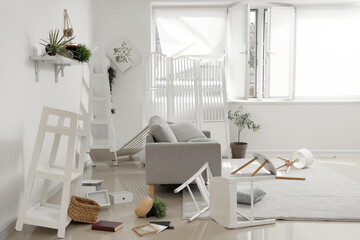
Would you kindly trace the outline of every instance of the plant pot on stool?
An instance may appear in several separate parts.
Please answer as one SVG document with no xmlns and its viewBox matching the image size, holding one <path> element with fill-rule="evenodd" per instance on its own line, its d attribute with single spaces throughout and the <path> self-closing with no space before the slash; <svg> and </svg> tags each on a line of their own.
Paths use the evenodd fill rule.
<svg viewBox="0 0 360 240">
<path fill-rule="evenodd" d="M 235 158 L 245 158 L 247 145 L 249 145 L 245 142 L 240 142 L 240 134 L 243 129 L 247 128 L 255 132 L 259 130 L 261 126 L 261 125 L 253 123 L 255 122 L 251 120 L 251 114 L 249 113 L 242 114 L 242 106 L 240 106 L 235 112 L 229 111 L 228 114 L 228 119 L 232 121 L 238 128 L 238 142 L 232 142 L 230 145 L 232 153 L 232 157 Z"/>
<path fill-rule="evenodd" d="M 231 142 L 230 145 L 233 159 L 234 158 L 245 158 L 246 152 L 246 151 L 248 144 L 245 142 Z"/>
</svg>

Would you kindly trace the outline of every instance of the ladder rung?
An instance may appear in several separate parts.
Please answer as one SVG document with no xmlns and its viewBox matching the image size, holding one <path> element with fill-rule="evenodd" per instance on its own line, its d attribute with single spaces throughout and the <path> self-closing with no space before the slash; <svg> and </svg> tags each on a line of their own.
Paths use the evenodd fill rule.
<svg viewBox="0 0 360 240">
<path fill-rule="evenodd" d="M 105 97 L 93 97 L 93 101 L 105 101 Z"/>
<path fill-rule="evenodd" d="M 90 122 L 93 124 L 99 125 L 102 124 L 108 124 L 107 120 L 103 119 L 95 119 Z"/>
<path fill-rule="evenodd" d="M 90 144 L 89 149 L 111 149 L 111 146 L 107 145 L 102 145 L 98 144 L 100 145 L 91 145 Z"/>
<path fill-rule="evenodd" d="M 91 76 L 93 78 L 101 78 L 106 76 L 105 73 L 92 73 Z"/>
</svg>

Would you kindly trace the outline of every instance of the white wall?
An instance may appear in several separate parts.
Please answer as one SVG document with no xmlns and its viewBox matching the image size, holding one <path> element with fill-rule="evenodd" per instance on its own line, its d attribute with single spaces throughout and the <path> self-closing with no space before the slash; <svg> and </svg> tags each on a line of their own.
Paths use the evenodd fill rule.
<svg viewBox="0 0 360 240">
<path fill-rule="evenodd" d="M 134 1 L 126 0 L 107 0 L 97 1 L 93 1 L 94 31 L 94 41 L 105 47 L 118 39 L 121 35 L 125 35 L 136 49 L 140 52 L 144 60 L 150 54 L 150 4 L 149 0 L 138 0 Z M 121 75 L 120 71 L 117 69 L 117 76 L 113 90 L 113 105 L 116 110 L 114 117 L 115 127 L 118 147 L 120 147 L 134 137 L 143 127 L 143 105 L 145 74 L 145 63 L 139 65 L 125 76 Z"/>
<path fill-rule="evenodd" d="M 244 112 L 250 112 L 254 121 L 262 126 L 260 132 L 253 132 L 248 130 L 244 130 L 241 136 L 241 141 L 248 142 L 248 151 L 257 151 L 274 152 L 291 151 L 302 148 L 305 148 L 322 153 L 329 153 L 360 154 L 360 103 L 350 103 L 273 103 L 271 104 L 267 103 L 265 104 L 243 104 Z M 230 133 L 231 141 L 237 141 L 237 128 L 230 122 Z M 231 103 L 228 108 L 235 111 L 240 104 L 236 103 Z"/>
<path fill-rule="evenodd" d="M 360 119 L 359 104 L 255 104 L 244 105 L 244 111 L 250 111 L 254 117 L 263 127 L 259 133 L 253 133 L 246 131 L 242 134 L 244 140 L 249 141 L 249 150 L 284 151 L 291 151 L 302 147 L 306 147 L 312 150 L 335 151 L 354 151 L 359 150 L 360 129 L 356 124 Z M 150 2 L 170 2 L 163 0 L 159 1 L 141 0 L 134 1 L 124 0 L 120 1 L 112 0 L 93 1 L 94 29 L 94 39 L 105 46 L 114 41 L 121 35 L 125 34 L 145 58 L 150 52 Z M 113 91 L 114 104 L 116 109 L 115 122 L 118 145 L 121 146 L 133 137 L 143 127 L 143 84 L 145 80 L 145 65 L 143 64 L 124 77 L 118 74 Z M 230 131 L 231 141 L 235 141 L 236 135 L 233 125 L 230 124 Z M 237 108 L 238 103 L 229 103 L 229 109 Z M 342 124 L 345 118 L 348 124 Z M 175 2 L 188 2 L 186 1 L 171 1 Z M 308 134 L 313 135 L 308 138 Z"/>
<path fill-rule="evenodd" d="M 1 111 L 0 126 L 0 191 L 2 195 L 0 209 L 0 238 L 12 227 L 18 211 L 19 204 L 30 163 L 41 112 L 44 105 L 77 112 L 79 106 L 82 65 L 65 68 L 65 78 L 59 78 L 59 83 L 55 85 L 53 66 L 44 66 L 40 74 L 40 83 L 35 83 L 33 63 L 29 59 L 33 46 L 42 47 L 38 43 L 40 39 L 47 39 L 49 29 L 58 28 L 62 30 L 63 24 L 63 9 L 67 8 L 75 31 L 76 41 L 87 44 L 91 43 L 92 28 L 90 3 L 86 0 L 75 1 L 65 0 L 61 1 L 49 0 L 14 0 L 10 1 L 0 1 L 0 29 L 2 29 L 0 44 L 0 107 Z M 38 193 L 40 185 L 36 185 L 35 191 Z"/>
</svg>

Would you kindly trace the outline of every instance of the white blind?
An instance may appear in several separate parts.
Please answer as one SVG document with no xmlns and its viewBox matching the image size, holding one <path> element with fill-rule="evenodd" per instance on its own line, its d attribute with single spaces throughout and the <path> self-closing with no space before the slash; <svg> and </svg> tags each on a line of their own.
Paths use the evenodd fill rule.
<svg viewBox="0 0 360 240">
<path fill-rule="evenodd" d="M 153 11 L 161 45 L 162 53 L 170 57 L 186 56 L 193 57 L 218 59 L 224 56 L 226 28 L 226 20 L 227 14 L 225 8 L 192 8 L 154 8 Z"/>
<path fill-rule="evenodd" d="M 360 8 L 356 7 L 347 8 L 318 8 L 314 9 L 300 8 L 297 11 L 297 37 L 296 80 L 296 96 L 305 97 L 325 97 L 360 96 L 360 62 L 359 58 L 360 54 Z"/>
</svg>

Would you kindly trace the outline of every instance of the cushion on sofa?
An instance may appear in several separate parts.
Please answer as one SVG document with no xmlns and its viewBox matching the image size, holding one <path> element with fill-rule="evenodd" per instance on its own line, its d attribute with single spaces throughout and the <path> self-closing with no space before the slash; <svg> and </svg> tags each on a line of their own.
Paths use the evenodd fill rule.
<svg viewBox="0 0 360 240">
<path fill-rule="evenodd" d="M 154 116 L 150 118 L 149 123 L 149 134 L 151 134 L 156 142 L 177 142 L 177 139 L 167 123 L 160 117 L 158 116 Z"/>
<path fill-rule="evenodd" d="M 219 143 L 215 140 L 210 138 L 195 138 L 188 141 L 189 142 L 199 142 L 214 143 Z"/>
<path fill-rule="evenodd" d="M 191 123 L 190 122 L 186 122 L 184 123 L 180 123 L 172 125 L 170 127 L 176 137 L 177 141 L 180 142 L 187 142 L 192 139 L 197 138 L 206 138 L 206 137 L 200 129 L 199 129 Z"/>
<path fill-rule="evenodd" d="M 237 202 L 240 203 L 244 204 L 251 205 L 251 188 L 247 186 L 237 186 Z M 254 188 L 253 191 L 253 200 L 254 204 L 262 199 L 266 194 L 263 190 L 258 188 Z"/>
</svg>

